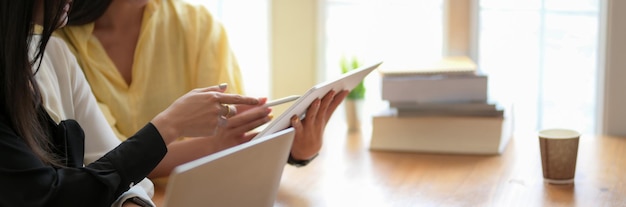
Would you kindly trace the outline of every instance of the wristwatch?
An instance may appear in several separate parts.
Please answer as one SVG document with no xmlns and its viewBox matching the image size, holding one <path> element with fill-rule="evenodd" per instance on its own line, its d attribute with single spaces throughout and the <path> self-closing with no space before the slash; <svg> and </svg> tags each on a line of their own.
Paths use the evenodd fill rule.
<svg viewBox="0 0 626 207">
<path fill-rule="evenodd" d="M 152 207 L 152 205 L 139 197 L 132 197 L 128 199 L 130 201 L 140 206 L 145 207 Z"/>
<path fill-rule="evenodd" d="M 307 165 L 314 159 L 319 155 L 319 154 L 320 153 L 316 154 L 311 158 L 307 160 L 300 160 L 293 158 L 291 154 L 290 153 L 287 162 L 289 164 L 296 167 L 302 167 Z"/>
</svg>

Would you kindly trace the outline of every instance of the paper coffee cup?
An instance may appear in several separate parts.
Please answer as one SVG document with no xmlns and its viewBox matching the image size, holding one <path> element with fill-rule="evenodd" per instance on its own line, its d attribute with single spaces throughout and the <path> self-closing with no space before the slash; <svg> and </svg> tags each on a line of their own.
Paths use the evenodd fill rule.
<svg viewBox="0 0 626 207">
<path fill-rule="evenodd" d="M 579 139 L 580 137 L 580 133 L 576 131 L 568 129 L 546 129 L 539 132 L 540 149 L 544 181 L 554 184 L 568 184 L 573 183 L 575 175 Z"/>
</svg>

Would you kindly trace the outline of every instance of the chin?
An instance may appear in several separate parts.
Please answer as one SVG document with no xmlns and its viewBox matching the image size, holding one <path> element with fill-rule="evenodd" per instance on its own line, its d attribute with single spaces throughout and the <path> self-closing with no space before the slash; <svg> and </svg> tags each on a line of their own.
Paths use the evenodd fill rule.
<svg viewBox="0 0 626 207">
<path fill-rule="evenodd" d="M 68 21 L 68 17 L 66 16 L 64 16 L 63 20 L 59 21 L 58 26 L 56 28 L 58 29 L 63 27 L 66 26 Z"/>
</svg>

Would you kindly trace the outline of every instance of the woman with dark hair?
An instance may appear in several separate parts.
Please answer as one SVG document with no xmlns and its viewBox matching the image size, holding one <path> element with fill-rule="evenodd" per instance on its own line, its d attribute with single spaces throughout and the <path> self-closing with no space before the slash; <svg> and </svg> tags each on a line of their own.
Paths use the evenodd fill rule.
<svg viewBox="0 0 626 207">
<path fill-rule="evenodd" d="M 154 169 L 167 152 L 167 145 L 181 136 L 194 137 L 212 135 L 231 121 L 227 119 L 229 108 L 225 104 L 262 105 L 266 100 L 224 93 L 225 87 L 214 86 L 192 90 L 179 98 L 171 105 L 158 114 L 126 141 L 119 143 L 106 121 L 75 59 L 62 40 L 51 37 L 52 32 L 66 23 L 71 0 L 0 0 L 0 79 L 0 158 L 0 206 L 92 206 L 131 205 L 122 195 L 141 181 Z M 249 111 L 264 120 L 268 120 L 269 108 L 255 107 Z M 150 204 L 149 198 L 142 199 Z"/>
<path fill-rule="evenodd" d="M 226 33 L 220 22 L 216 21 L 204 7 L 187 3 L 181 0 L 74 0 L 77 8 L 70 13 L 69 26 L 59 31 L 58 35 L 66 41 L 76 56 L 110 125 L 122 140 L 137 130 L 143 120 L 153 116 L 169 104 L 182 93 L 194 87 L 203 87 L 220 83 L 228 83 L 230 92 L 241 94 L 244 90 L 238 63 L 229 45 Z M 316 156 L 322 146 L 322 140 L 326 124 L 337 107 L 349 92 L 338 91 L 330 93 L 310 106 L 305 119 L 301 120 L 296 116 L 292 117 L 292 126 L 296 129 L 296 133 L 288 163 L 298 166 L 305 165 Z M 170 145 L 171 151 L 159 165 L 164 166 L 150 173 L 151 178 L 167 176 L 175 166 L 251 139 L 256 133 L 247 133 L 257 127 L 253 125 L 245 126 L 231 125 L 218 131 L 216 136 L 199 139 L 183 139 Z M 237 111 L 245 111 L 245 108 L 238 106 Z M 231 119 L 240 119 L 239 114 Z M 143 107 L 148 104 L 152 107 Z"/>
</svg>

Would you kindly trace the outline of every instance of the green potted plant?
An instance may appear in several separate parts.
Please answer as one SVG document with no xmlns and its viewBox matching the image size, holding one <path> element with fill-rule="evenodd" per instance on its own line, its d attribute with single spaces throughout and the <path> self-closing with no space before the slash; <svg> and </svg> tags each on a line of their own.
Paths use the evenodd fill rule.
<svg viewBox="0 0 626 207">
<path fill-rule="evenodd" d="M 350 92 L 346 98 L 344 105 L 345 105 L 347 126 L 348 126 L 348 130 L 352 132 L 360 130 L 360 118 L 361 114 L 359 109 L 362 108 L 363 102 L 365 95 L 365 86 L 362 80 L 354 89 L 350 91 Z M 350 59 L 342 57 L 340 61 L 341 69 L 342 73 L 346 73 L 361 66 L 361 63 L 355 56 Z"/>
</svg>

